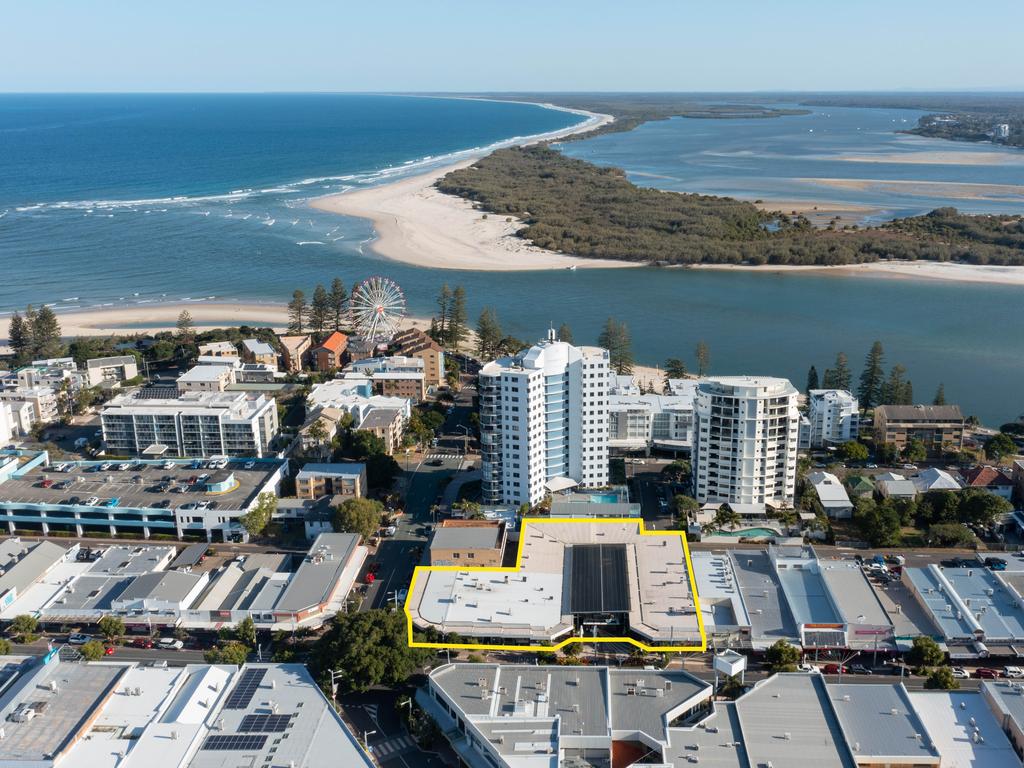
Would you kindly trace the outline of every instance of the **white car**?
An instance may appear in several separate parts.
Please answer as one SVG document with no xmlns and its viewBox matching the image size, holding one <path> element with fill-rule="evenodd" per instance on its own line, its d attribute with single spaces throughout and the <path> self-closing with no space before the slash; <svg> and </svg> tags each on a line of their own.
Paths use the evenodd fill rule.
<svg viewBox="0 0 1024 768">
<path fill-rule="evenodd" d="M 105 472 L 110 470 L 113 464 L 109 463 L 104 463 L 100 465 L 100 471 Z"/>
<path fill-rule="evenodd" d="M 811 664 L 807 663 L 802 663 L 797 666 L 797 672 L 808 673 L 815 673 L 820 672 L 820 669 Z"/>
<path fill-rule="evenodd" d="M 1016 666 L 1006 666 L 1003 671 L 1003 676 L 1007 678 L 1013 678 L 1015 679 L 1024 678 L 1024 669 Z"/>
<path fill-rule="evenodd" d="M 129 463 L 120 463 L 117 468 L 120 471 L 126 471 L 131 468 L 131 464 Z"/>
<path fill-rule="evenodd" d="M 174 469 L 178 465 L 171 461 L 167 461 L 161 466 L 165 471 Z"/>
<path fill-rule="evenodd" d="M 253 469 L 255 466 L 255 461 L 251 460 L 244 463 L 244 469 L 249 470 Z"/>
<path fill-rule="evenodd" d="M 956 679 L 969 679 L 970 676 L 966 669 L 962 667 L 952 667 L 951 670 L 952 676 Z"/>
<path fill-rule="evenodd" d="M 92 496 L 88 498 L 84 503 L 85 506 L 99 506 L 100 502 L 99 497 Z"/>
<path fill-rule="evenodd" d="M 158 642 L 158 647 L 167 650 L 173 649 L 174 650 L 182 650 L 184 647 L 184 643 L 180 640 L 171 637 L 169 638 L 161 638 Z"/>
<path fill-rule="evenodd" d="M 392 537 L 397 534 L 397 527 L 393 525 L 385 527 L 385 536 Z"/>
</svg>

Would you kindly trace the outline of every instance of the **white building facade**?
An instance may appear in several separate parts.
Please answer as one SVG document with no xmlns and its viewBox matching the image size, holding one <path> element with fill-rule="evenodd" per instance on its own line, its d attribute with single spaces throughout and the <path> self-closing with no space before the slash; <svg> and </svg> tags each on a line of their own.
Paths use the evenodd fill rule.
<svg viewBox="0 0 1024 768">
<path fill-rule="evenodd" d="M 847 390 L 816 389 L 808 391 L 808 418 L 810 422 L 810 448 L 819 448 L 838 445 L 859 438 L 859 400 Z"/>
<path fill-rule="evenodd" d="M 103 436 L 109 453 L 137 456 L 151 446 L 166 446 L 167 454 L 188 457 L 207 457 L 217 455 L 262 457 L 270 453 L 270 443 L 279 431 L 275 399 L 242 392 L 188 392 L 178 395 L 172 390 L 162 397 L 142 396 L 139 392 L 153 393 L 143 390 L 116 397 L 104 406 L 102 413 Z"/>
<path fill-rule="evenodd" d="M 695 398 L 695 422 L 692 458 L 695 497 L 702 503 L 717 502 L 721 503 L 791 505 L 795 494 L 799 429 L 798 392 L 788 380 L 778 378 L 738 376 L 709 378 L 698 385 Z"/>
<path fill-rule="evenodd" d="M 607 430 L 610 371 L 608 350 L 595 347 L 578 347 L 557 340 L 553 331 L 546 340 L 513 357 L 501 358 L 485 365 L 479 373 L 482 487 L 484 503 L 535 504 L 543 500 L 549 481 L 559 479 L 587 487 L 601 487 L 608 483 L 608 445 Z"/>
<path fill-rule="evenodd" d="M 610 448 L 625 451 L 647 451 L 654 449 L 676 452 L 689 452 L 692 446 L 694 394 L 697 386 L 697 380 L 674 380 L 674 386 L 665 394 L 641 393 L 630 377 L 617 377 L 609 397 L 608 420 L 608 443 Z"/>
</svg>

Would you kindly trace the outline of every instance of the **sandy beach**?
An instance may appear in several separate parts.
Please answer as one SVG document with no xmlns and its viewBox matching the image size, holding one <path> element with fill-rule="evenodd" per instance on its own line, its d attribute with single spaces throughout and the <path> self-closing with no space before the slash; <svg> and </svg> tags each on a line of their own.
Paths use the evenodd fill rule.
<svg viewBox="0 0 1024 768">
<path fill-rule="evenodd" d="M 875 190 L 932 197 L 941 196 L 952 200 L 978 200 L 1024 202 L 1024 186 L 1020 185 L 906 180 L 832 178 L 799 178 L 794 180 L 831 188 L 860 191 Z"/>
<path fill-rule="evenodd" d="M 282 332 L 288 324 L 287 309 L 284 304 L 242 302 L 172 303 L 79 310 L 57 314 L 63 337 L 124 335 L 152 333 L 174 329 L 181 310 L 188 310 L 193 319 L 196 330 L 203 330 L 244 325 L 270 327 Z M 429 328 L 429 320 L 409 317 L 403 321 L 402 327 Z M 0 339 L 6 345 L 10 321 L 9 317 L 0 317 Z"/>
<path fill-rule="evenodd" d="M 556 253 L 536 247 L 515 235 L 525 225 L 516 218 L 483 214 L 467 200 L 440 193 L 433 185 L 447 173 L 471 165 L 478 157 L 471 158 L 391 183 L 316 199 L 310 205 L 321 210 L 371 220 L 377 235 L 370 247 L 376 253 L 388 259 L 432 268 L 489 271 L 515 271 L 576 268 L 606 268 L 638 266 L 633 262 L 580 258 Z M 588 131 L 611 122 L 612 116 L 569 110 L 589 117 L 584 123 L 569 129 L 542 135 L 521 143 L 525 145 Z"/>
<path fill-rule="evenodd" d="M 800 272 L 825 275 L 936 280 L 975 283 L 991 283 L 1012 286 L 1024 286 L 1024 266 L 977 265 L 926 261 L 886 261 L 860 264 L 829 266 L 807 265 L 761 265 L 700 264 L 687 267 L 694 269 L 725 271 L 752 271 L 780 274 Z"/>
</svg>

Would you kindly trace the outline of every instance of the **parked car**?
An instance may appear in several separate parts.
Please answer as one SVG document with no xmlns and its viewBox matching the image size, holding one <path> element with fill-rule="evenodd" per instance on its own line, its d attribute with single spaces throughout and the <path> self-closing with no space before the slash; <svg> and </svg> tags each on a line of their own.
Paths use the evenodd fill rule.
<svg viewBox="0 0 1024 768">
<path fill-rule="evenodd" d="M 849 667 L 849 673 L 856 675 L 868 675 L 872 674 L 872 670 L 864 665 L 860 664 L 854 664 Z"/>
<path fill-rule="evenodd" d="M 183 641 L 177 639 L 172 637 L 165 638 L 160 638 L 158 642 L 159 648 L 166 650 L 174 649 L 175 650 L 181 650 L 185 647 Z"/>
<path fill-rule="evenodd" d="M 159 509 L 167 509 L 170 505 L 170 501 L 166 499 L 163 499 L 153 504 L 153 507 Z"/>
<path fill-rule="evenodd" d="M 153 648 L 153 642 L 151 638 L 144 638 L 140 637 L 135 639 L 131 643 L 132 647 L 144 649 L 149 649 Z"/>
<path fill-rule="evenodd" d="M 115 647 L 111 645 L 105 646 L 104 653 L 107 657 L 108 656 L 114 655 L 115 651 Z"/>
<path fill-rule="evenodd" d="M 393 525 L 390 525 L 385 528 L 384 535 L 390 537 L 394 537 L 397 533 L 397 527 Z"/>
<path fill-rule="evenodd" d="M 956 679 L 968 679 L 970 676 L 966 669 L 962 667 L 952 667 L 951 670 L 952 676 Z"/>
<path fill-rule="evenodd" d="M 832 675 L 849 673 L 849 668 L 838 664 L 831 663 L 823 666 L 822 669 L 823 674 Z"/>
<path fill-rule="evenodd" d="M 902 469 L 904 470 L 911 471 L 915 471 L 918 469 L 917 465 L 911 464 L 910 463 L 902 465 Z"/>
<path fill-rule="evenodd" d="M 1003 668 L 1003 676 L 1007 678 L 1011 678 L 1015 679 L 1024 678 L 1024 669 L 1017 666 L 1008 666 Z"/>
<path fill-rule="evenodd" d="M 244 469 L 249 470 L 253 469 L 255 466 L 255 461 L 251 460 L 244 463 Z"/>
<path fill-rule="evenodd" d="M 906 559 L 903 555 L 895 554 L 890 554 L 885 557 L 885 562 L 892 564 L 901 566 L 905 564 Z"/>
<path fill-rule="evenodd" d="M 1000 677 L 1000 673 L 999 670 L 989 668 L 979 667 L 974 670 L 973 677 L 980 679 L 996 679 Z"/>
<path fill-rule="evenodd" d="M 820 671 L 819 668 L 807 662 L 797 665 L 797 671 L 804 673 L 816 673 Z"/>
<path fill-rule="evenodd" d="M 118 497 L 113 497 L 106 501 L 104 506 L 109 507 L 118 507 L 120 502 Z"/>
<path fill-rule="evenodd" d="M 38 485 L 42 488 L 49 488 L 54 485 L 54 481 L 51 479 L 43 479 Z"/>
<path fill-rule="evenodd" d="M 408 590 L 405 588 L 403 588 L 397 591 L 397 602 L 401 603 L 405 602 L 408 596 Z"/>
<path fill-rule="evenodd" d="M 99 506 L 100 502 L 99 497 L 94 496 L 88 498 L 84 503 L 85 506 Z"/>
<path fill-rule="evenodd" d="M 986 567 L 994 571 L 1004 571 L 1007 567 L 1007 563 L 1004 559 L 990 556 L 985 558 L 983 562 Z"/>
<path fill-rule="evenodd" d="M 72 645 L 83 645 L 91 640 L 91 636 L 77 632 L 69 634 L 68 643 Z"/>
<path fill-rule="evenodd" d="M 105 472 L 110 470 L 112 466 L 112 464 L 108 462 L 104 462 L 106 463 L 102 463 L 99 467 L 99 471 Z"/>
<path fill-rule="evenodd" d="M 71 487 L 73 483 L 71 480 L 63 480 L 53 485 L 53 488 L 59 490 L 65 490 Z"/>
</svg>

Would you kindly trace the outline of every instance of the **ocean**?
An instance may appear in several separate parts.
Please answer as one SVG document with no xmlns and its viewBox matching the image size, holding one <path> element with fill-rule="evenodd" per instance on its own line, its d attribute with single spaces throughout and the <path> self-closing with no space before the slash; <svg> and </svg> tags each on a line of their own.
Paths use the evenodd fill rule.
<svg viewBox="0 0 1024 768">
<path fill-rule="evenodd" d="M 856 371 L 874 338 L 884 341 L 888 362 L 904 364 L 919 399 L 928 401 L 941 381 L 948 399 L 993 425 L 1024 414 L 1024 343 L 1021 289 L 1008 286 L 776 273 L 734 273 L 656 268 L 498 273 L 423 269 L 384 260 L 371 252 L 372 227 L 364 221 L 316 211 L 307 205 L 310 198 L 408 175 L 505 140 L 565 128 L 580 116 L 524 104 L 392 96 L 272 95 L 0 95 L 0 313 L 43 302 L 60 309 L 210 298 L 284 302 L 296 287 L 308 291 L 338 275 L 348 284 L 377 273 L 399 282 L 413 314 L 428 315 L 440 284 L 464 285 L 473 319 L 485 305 L 495 308 L 506 332 L 528 341 L 541 337 L 549 324 L 570 323 L 578 343 L 592 343 L 609 315 L 628 323 L 638 363 L 656 364 L 673 355 L 691 361 L 697 340 L 710 345 L 713 373 L 782 374 L 801 386 L 811 363 L 821 371 L 843 350 Z M 669 120 L 562 146 L 573 156 L 626 168 L 638 184 L 789 199 L 821 196 L 901 212 L 918 213 L 944 201 L 898 189 L 822 189 L 808 177 L 912 180 L 1012 184 L 1024 177 L 1021 165 L 944 165 L 851 161 L 845 155 L 909 152 L 993 152 L 992 148 L 894 135 L 918 114 L 905 110 L 832 110 L 766 120 Z M 1021 210 L 1004 195 L 998 200 L 957 200 L 973 210 Z"/>
</svg>

